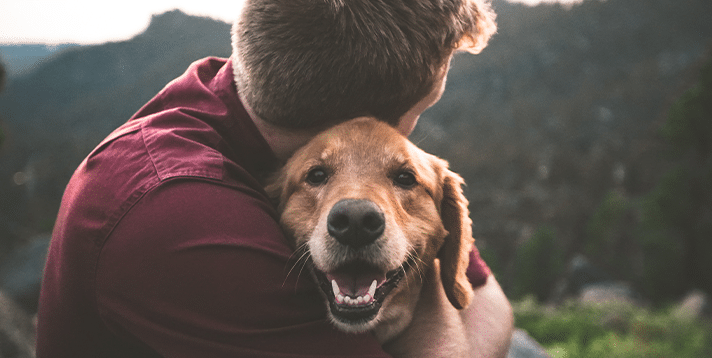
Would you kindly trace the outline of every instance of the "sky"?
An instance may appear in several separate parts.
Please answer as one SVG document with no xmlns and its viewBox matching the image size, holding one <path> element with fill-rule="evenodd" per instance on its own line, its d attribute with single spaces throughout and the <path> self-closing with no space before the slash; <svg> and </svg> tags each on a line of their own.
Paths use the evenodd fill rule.
<svg viewBox="0 0 712 358">
<path fill-rule="evenodd" d="M 230 23 L 237 17 L 242 0 L 180 0 L 176 1 L 158 0 L 81 1 L 75 0 L 1 0 L 0 5 L 0 44 L 40 43 L 45 44 L 75 43 L 82 44 L 97 44 L 109 41 L 122 41 L 130 38 L 146 29 L 153 14 L 158 14 L 175 9 L 179 9 L 186 13 L 193 15 L 207 16 Z M 508 0 L 532 5 L 541 2 L 578 2 L 582 0 Z"/>
</svg>

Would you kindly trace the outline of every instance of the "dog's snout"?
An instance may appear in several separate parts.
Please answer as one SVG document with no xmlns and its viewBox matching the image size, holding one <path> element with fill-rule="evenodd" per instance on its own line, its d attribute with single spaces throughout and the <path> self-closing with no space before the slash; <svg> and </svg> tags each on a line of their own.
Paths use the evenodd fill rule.
<svg viewBox="0 0 712 358">
<path fill-rule="evenodd" d="M 369 200 L 349 199 L 345 199 L 336 203 L 332 208 L 327 219 L 327 227 L 329 234 L 342 244 L 355 248 L 359 248 L 367 245 L 373 242 L 383 234 L 385 227 L 385 222 L 384 215 L 376 204 Z"/>
</svg>

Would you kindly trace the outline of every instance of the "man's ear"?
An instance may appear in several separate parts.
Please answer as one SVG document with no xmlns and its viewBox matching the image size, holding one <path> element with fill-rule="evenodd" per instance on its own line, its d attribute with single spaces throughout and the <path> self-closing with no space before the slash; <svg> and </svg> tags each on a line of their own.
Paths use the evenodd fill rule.
<svg viewBox="0 0 712 358">
<path fill-rule="evenodd" d="M 464 181 L 460 176 L 444 168 L 442 188 L 443 194 L 441 206 L 441 218 L 444 228 L 449 232 L 438 254 L 441 265 L 441 277 L 445 292 L 452 305 L 458 309 L 463 309 L 469 304 L 474 293 L 466 273 L 469 263 L 469 256 L 474 240 L 472 236 L 471 220 L 469 216 L 468 202 L 463 193 L 462 188 Z"/>
</svg>

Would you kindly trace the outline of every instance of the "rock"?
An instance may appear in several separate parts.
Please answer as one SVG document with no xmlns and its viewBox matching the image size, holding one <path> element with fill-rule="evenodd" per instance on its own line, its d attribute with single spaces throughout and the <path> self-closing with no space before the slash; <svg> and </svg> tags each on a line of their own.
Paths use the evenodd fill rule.
<svg viewBox="0 0 712 358">
<path fill-rule="evenodd" d="M 628 282 L 620 281 L 616 281 L 604 271 L 594 265 L 584 255 L 576 255 L 569 263 L 566 276 L 557 286 L 552 295 L 552 303 L 559 304 L 570 298 L 574 298 L 585 304 L 601 304 L 620 303 L 640 305 L 641 300 L 640 296 Z"/>
<path fill-rule="evenodd" d="M 608 281 L 610 280 L 610 276 L 602 270 L 595 266 L 583 255 L 577 255 L 571 259 L 569 266 L 569 275 L 570 287 L 574 292 L 578 292 L 585 286 L 602 282 Z"/>
<path fill-rule="evenodd" d="M 609 275 L 594 265 L 584 256 L 580 254 L 573 257 L 569 262 L 565 278 L 558 283 L 552 296 L 552 301 L 556 303 L 560 303 L 571 297 L 579 297 L 584 287 L 610 281 L 611 279 Z"/>
<path fill-rule="evenodd" d="M 702 318 L 704 315 L 709 314 L 710 308 L 709 297 L 703 292 L 698 290 L 694 290 L 687 295 L 672 311 L 673 316 L 683 320 L 696 320 Z"/>
<path fill-rule="evenodd" d="M 579 297 L 580 302 L 587 304 L 594 304 L 598 305 L 615 304 L 619 303 L 626 304 L 639 305 L 638 295 L 636 293 L 628 283 L 620 281 L 609 281 L 588 285 L 582 288 Z"/>
<path fill-rule="evenodd" d="M 38 303 L 40 285 L 51 235 L 46 234 L 35 237 L 27 244 L 12 252 L 7 260 L 0 265 L 0 288 L 19 305 L 28 312 L 32 312 L 36 311 Z"/>
<path fill-rule="evenodd" d="M 586 286 L 608 281 L 611 280 L 610 276 L 602 270 L 593 264 L 583 255 L 577 255 L 572 258 L 569 264 L 568 275 L 569 287 L 571 293 L 578 294 Z"/>
<path fill-rule="evenodd" d="M 0 358 L 35 358 L 34 348 L 35 344 L 35 332 L 34 325 L 30 316 L 26 313 L 14 302 L 7 295 L 0 291 Z"/>
<path fill-rule="evenodd" d="M 550 358 L 550 356 L 538 342 L 537 342 L 522 329 L 515 329 L 512 336 L 511 343 L 507 358 Z"/>
</svg>

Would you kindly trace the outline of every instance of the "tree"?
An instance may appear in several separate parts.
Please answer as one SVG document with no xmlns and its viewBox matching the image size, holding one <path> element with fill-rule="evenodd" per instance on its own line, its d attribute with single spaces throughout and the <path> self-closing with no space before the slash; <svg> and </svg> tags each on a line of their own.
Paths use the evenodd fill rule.
<svg viewBox="0 0 712 358">
<path fill-rule="evenodd" d="M 514 298 L 521 298 L 529 294 L 534 294 L 539 301 L 545 301 L 553 289 L 556 282 L 561 276 L 564 270 L 563 250 L 562 249 L 554 228 L 547 225 L 538 228 L 534 235 L 517 250 L 515 261 L 514 290 Z"/>
<path fill-rule="evenodd" d="M 631 225 L 634 220 L 632 215 L 634 207 L 630 199 L 620 192 L 612 189 L 606 196 L 587 222 L 584 251 L 588 258 L 607 271 L 615 273 L 618 278 L 627 280 L 633 278 L 634 260 L 630 259 L 636 250 L 630 242 L 633 241 Z"/>
<path fill-rule="evenodd" d="M 4 87 L 6 75 L 6 72 L 3 65 L 1 61 L 0 62 L 0 93 L 1 93 Z M 1 116 L 1 112 L 0 115 L 0 149 L 4 139 L 4 135 L 1 124 L 2 124 Z"/>
<path fill-rule="evenodd" d="M 641 209 L 642 218 L 638 230 L 638 239 L 644 254 L 642 285 L 654 299 L 669 299 L 695 286 L 712 294 L 712 214 L 712 59 L 702 69 L 699 83 L 685 93 L 671 108 L 668 119 L 661 129 L 661 133 L 670 145 L 670 155 L 675 161 L 675 167 L 665 174 L 654 190 L 643 198 Z"/>
</svg>

